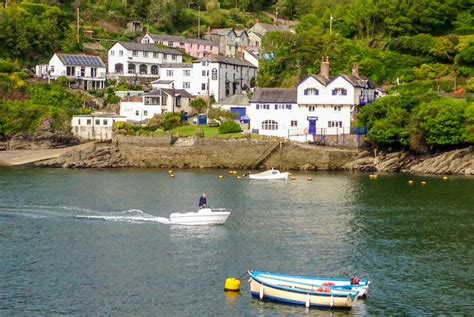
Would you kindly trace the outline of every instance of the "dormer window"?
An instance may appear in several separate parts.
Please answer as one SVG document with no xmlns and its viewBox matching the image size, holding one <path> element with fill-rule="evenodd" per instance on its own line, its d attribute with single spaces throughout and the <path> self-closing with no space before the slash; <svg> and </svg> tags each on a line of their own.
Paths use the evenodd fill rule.
<svg viewBox="0 0 474 317">
<path fill-rule="evenodd" d="M 334 96 L 339 95 L 343 95 L 343 96 L 347 95 L 347 89 L 343 88 L 336 88 L 332 90 L 332 95 Z"/>
<path fill-rule="evenodd" d="M 308 88 L 304 90 L 304 95 L 319 95 L 319 90 L 315 88 Z"/>
</svg>

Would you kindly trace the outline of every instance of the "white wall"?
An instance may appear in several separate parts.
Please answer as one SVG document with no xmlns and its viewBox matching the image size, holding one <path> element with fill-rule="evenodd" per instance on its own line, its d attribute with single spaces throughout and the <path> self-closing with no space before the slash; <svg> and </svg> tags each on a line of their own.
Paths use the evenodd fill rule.
<svg viewBox="0 0 474 317">
<path fill-rule="evenodd" d="M 125 116 L 127 121 L 136 121 L 136 122 L 145 120 L 150 119 L 156 114 L 162 114 L 162 109 L 161 105 L 144 105 L 143 101 L 137 102 L 130 102 L 122 101 L 120 104 L 120 115 Z"/>
<path fill-rule="evenodd" d="M 113 135 L 113 131 L 112 127 L 114 122 L 126 121 L 126 119 L 121 117 L 114 116 L 106 117 L 96 117 L 91 115 L 89 116 L 73 116 L 71 121 L 72 129 L 72 133 L 82 139 L 96 139 L 100 140 L 111 139 Z"/>
</svg>

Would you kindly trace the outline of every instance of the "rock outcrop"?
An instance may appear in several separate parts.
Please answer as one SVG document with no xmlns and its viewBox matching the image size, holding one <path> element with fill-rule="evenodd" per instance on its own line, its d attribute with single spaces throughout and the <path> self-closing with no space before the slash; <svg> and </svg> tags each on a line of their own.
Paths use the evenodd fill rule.
<svg viewBox="0 0 474 317">
<path fill-rule="evenodd" d="M 433 154 L 420 156 L 404 151 L 389 153 L 382 153 L 375 155 L 367 151 L 361 152 L 355 160 L 349 163 L 344 165 L 344 169 L 371 172 L 379 171 L 380 172 L 404 172 L 424 174 L 446 174 L 469 175 L 474 175 L 474 146 L 437 154 Z"/>
</svg>

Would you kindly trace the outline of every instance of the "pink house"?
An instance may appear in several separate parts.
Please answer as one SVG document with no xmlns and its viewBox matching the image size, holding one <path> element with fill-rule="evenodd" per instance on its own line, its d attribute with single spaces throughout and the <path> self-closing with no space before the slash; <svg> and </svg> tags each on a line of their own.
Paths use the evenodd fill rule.
<svg viewBox="0 0 474 317">
<path fill-rule="evenodd" d="M 154 43 L 164 45 L 170 47 L 184 50 L 188 55 L 198 58 L 201 58 L 209 54 L 219 54 L 219 47 L 217 42 L 210 40 L 191 38 L 187 38 L 182 36 L 162 35 L 147 33 L 141 38 L 140 42 L 143 44 L 149 43 L 154 44 Z"/>
</svg>

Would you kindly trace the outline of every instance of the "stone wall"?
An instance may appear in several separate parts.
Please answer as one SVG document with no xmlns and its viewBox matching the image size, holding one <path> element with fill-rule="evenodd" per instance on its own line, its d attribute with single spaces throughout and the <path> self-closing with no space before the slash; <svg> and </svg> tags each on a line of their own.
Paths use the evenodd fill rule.
<svg viewBox="0 0 474 317">
<path fill-rule="evenodd" d="M 350 134 L 343 134 L 339 135 L 314 135 L 314 143 L 319 145 L 344 147 L 351 148 L 358 148 L 364 145 L 366 137 L 362 135 Z"/>
</svg>

